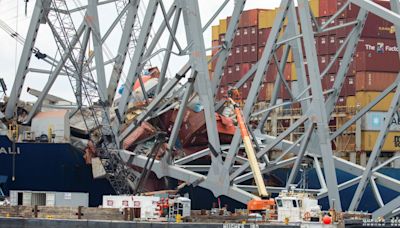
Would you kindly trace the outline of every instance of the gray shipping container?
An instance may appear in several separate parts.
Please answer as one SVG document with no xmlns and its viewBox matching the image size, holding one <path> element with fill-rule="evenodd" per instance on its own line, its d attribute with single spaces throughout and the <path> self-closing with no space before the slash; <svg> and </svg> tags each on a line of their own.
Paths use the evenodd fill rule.
<svg viewBox="0 0 400 228">
<path fill-rule="evenodd" d="M 386 112 L 368 112 L 362 119 L 362 130 L 373 131 L 379 131 L 381 126 L 384 124 L 385 116 L 386 116 Z M 400 131 L 400 111 L 396 112 L 392 120 L 391 119 L 390 131 Z"/>
<path fill-rule="evenodd" d="M 88 207 L 89 197 L 89 193 L 65 192 L 54 192 L 42 191 L 44 192 L 38 191 L 28 191 L 10 190 L 10 201 L 11 205 L 16 206 L 16 205 L 33 206 L 37 205 L 40 206 L 57 206 L 76 207 L 81 206 Z"/>
</svg>

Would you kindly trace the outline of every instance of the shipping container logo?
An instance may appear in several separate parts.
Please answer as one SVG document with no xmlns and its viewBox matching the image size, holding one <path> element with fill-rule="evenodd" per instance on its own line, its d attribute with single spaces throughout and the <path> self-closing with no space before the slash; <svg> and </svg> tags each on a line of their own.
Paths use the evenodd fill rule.
<svg viewBox="0 0 400 228">
<path fill-rule="evenodd" d="M 114 204 L 113 200 L 107 200 L 107 206 L 113 206 L 113 202 Z"/>
<path fill-rule="evenodd" d="M 400 136 L 394 136 L 394 146 L 396 147 L 400 147 Z"/>
<path fill-rule="evenodd" d="M 384 53 L 385 51 L 384 46 L 385 46 L 383 42 L 379 42 L 378 41 L 377 46 L 376 52 L 379 53 Z"/>
<path fill-rule="evenodd" d="M 380 116 L 378 115 L 373 115 L 372 120 L 372 125 L 375 127 L 379 127 L 380 125 Z"/>
<path fill-rule="evenodd" d="M 394 34 L 395 32 L 395 26 L 390 26 L 392 27 L 378 27 L 378 30 L 381 31 L 386 31 L 390 33 L 390 34 Z"/>
</svg>

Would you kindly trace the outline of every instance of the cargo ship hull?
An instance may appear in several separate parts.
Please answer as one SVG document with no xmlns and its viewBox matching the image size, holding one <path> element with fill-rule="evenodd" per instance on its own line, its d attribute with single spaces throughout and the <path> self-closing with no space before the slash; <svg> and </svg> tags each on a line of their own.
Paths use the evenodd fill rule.
<svg viewBox="0 0 400 228">
<path fill-rule="evenodd" d="M 102 196 L 115 193 L 106 179 L 93 179 L 92 175 L 91 166 L 86 164 L 82 153 L 71 145 L 67 143 L 16 143 L 15 164 L 13 168 L 13 162 L 12 143 L 7 136 L 0 136 L 0 176 L 6 176 L 7 180 L 3 189 L 7 195 L 10 190 L 56 191 L 67 192 L 85 192 L 89 193 L 89 206 L 96 207 L 102 203 Z M 198 187 L 187 187 L 182 190 L 182 193 L 188 193 L 192 201 L 192 209 L 209 209 L 218 201 L 209 190 Z M 375 210 L 378 206 L 374 200 L 372 190 L 368 187 L 358 210 L 371 211 Z M 273 182 L 280 186 L 284 186 L 288 177 L 290 169 L 279 169 L 274 172 L 269 182 Z M 307 187 L 313 189 L 319 188 L 318 178 L 314 169 L 307 170 Z M 340 192 L 342 199 L 343 208 L 347 208 L 355 191 L 356 185 Z M 233 210 L 236 208 L 245 208 L 245 205 L 227 197 L 222 196 L 220 198 L 221 206 L 228 205 L 228 209 Z M 398 196 L 396 192 L 386 188 L 379 186 L 383 200 L 386 202 Z M 400 180 L 400 169 L 390 168 L 385 168 L 380 171 L 393 178 Z M 350 179 L 354 176 L 339 170 L 337 170 L 338 183 L 342 183 Z M 328 209 L 328 203 L 326 198 L 319 201 L 324 209 Z M 13 180 L 13 170 L 15 170 L 15 180 Z M 300 181 L 300 174 L 296 181 Z"/>
<path fill-rule="evenodd" d="M 91 167 L 85 163 L 82 153 L 71 145 L 67 143 L 16 143 L 16 149 L 17 153 L 14 155 L 12 151 L 12 143 L 7 136 L 0 136 L 0 176 L 7 176 L 7 181 L 4 185 L 5 195 L 10 190 L 56 191 L 69 192 L 88 192 L 90 197 L 89 206 L 99 206 L 102 202 L 102 195 L 107 194 L 113 194 L 113 190 L 107 180 L 103 179 L 93 179 L 92 174 Z M 15 164 L 13 168 L 13 157 L 15 156 Z M 13 181 L 13 170 L 15 170 L 14 176 L 15 178 Z"/>
</svg>

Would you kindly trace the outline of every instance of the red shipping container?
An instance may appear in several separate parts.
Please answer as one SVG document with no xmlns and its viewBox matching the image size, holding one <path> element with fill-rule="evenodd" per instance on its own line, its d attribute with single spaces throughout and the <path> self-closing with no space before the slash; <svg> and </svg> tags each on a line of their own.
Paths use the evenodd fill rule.
<svg viewBox="0 0 400 228">
<path fill-rule="evenodd" d="M 250 46 L 249 44 L 250 61 L 248 62 L 257 62 L 258 58 L 258 52 L 257 45 L 255 44 L 251 44 Z"/>
<path fill-rule="evenodd" d="M 247 99 L 248 95 L 249 92 L 252 85 L 252 79 L 247 81 L 246 81 L 240 89 L 241 95 L 243 100 Z"/>
<path fill-rule="evenodd" d="M 330 13 L 329 6 L 329 1 L 327 0 L 321 0 L 323 1 L 319 1 L 319 16 L 321 17 L 325 16 L 329 16 L 329 11 Z"/>
<path fill-rule="evenodd" d="M 241 38 L 242 40 L 241 45 L 246 45 L 251 44 L 250 37 L 250 27 L 245 27 L 241 29 L 241 30 L 243 34 L 242 33 Z"/>
<path fill-rule="evenodd" d="M 367 20 L 362 33 L 361 37 L 379 38 L 388 39 L 395 39 L 395 28 L 393 24 L 371 13 L 368 16 Z"/>
<path fill-rule="evenodd" d="M 251 56 L 250 52 L 251 54 L 250 49 L 250 45 L 243 45 L 242 50 L 243 51 L 242 56 L 242 62 L 244 63 L 253 62 L 251 61 L 250 60 L 251 57 L 250 54 Z"/>
<path fill-rule="evenodd" d="M 235 51 L 233 47 L 229 53 L 227 62 L 227 66 L 233 66 L 235 62 L 234 63 L 233 52 Z"/>
<path fill-rule="evenodd" d="M 263 29 L 259 29 L 258 32 L 258 47 L 264 47 L 266 44 L 268 38 L 271 31 L 271 29 L 269 28 L 265 28 Z"/>
<path fill-rule="evenodd" d="M 357 53 L 355 57 L 355 63 L 356 71 L 368 71 L 393 72 L 397 73 L 400 69 L 400 64 L 398 52 L 398 48 L 395 40 L 371 39 L 362 39 L 359 43 L 357 49 Z"/>
<path fill-rule="evenodd" d="M 253 27 L 248 27 L 242 28 L 242 40 L 241 44 L 244 45 L 253 44 L 257 44 L 258 38 L 258 30 L 257 26 L 251 26 Z"/>
<path fill-rule="evenodd" d="M 236 64 L 235 64 L 232 70 L 233 70 L 232 78 L 233 82 L 237 82 L 241 79 L 242 75 L 241 76 L 242 70 L 241 72 L 242 64 L 238 63 Z"/>
<path fill-rule="evenodd" d="M 258 15 L 259 9 L 253 9 L 251 10 L 243 11 L 240 18 L 239 25 L 240 28 L 245 27 L 258 26 Z"/>
<path fill-rule="evenodd" d="M 356 74 L 356 70 L 354 60 L 350 61 L 348 69 L 346 76 L 354 76 Z M 339 66 L 340 68 L 341 64 L 343 64 L 342 60 L 343 59 L 339 58 Z"/>
<path fill-rule="evenodd" d="M 328 40 L 328 36 L 320 36 L 322 37 L 318 37 L 316 38 L 317 44 L 317 54 L 320 55 L 328 55 L 329 53 Z"/>
<path fill-rule="evenodd" d="M 346 101 L 345 97 L 342 97 L 342 96 L 338 98 L 336 102 L 336 106 L 343 106 L 341 107 L 346 106 Z"/>
<path fill-rule="evenodd" d="M 242 46 L 237 46 L 232 48 L 232 55 L 233 61 L 235 64 L 242 63 L 242 54 L 243 50 Z"/>
<path fill-rule="evenodd" d="M 335 54 L 343 44 L 346 38 L 344 37 L 339 37 L 337 34 L 336 37 L 336 49 L 334 53 L 331 54 Z M 339 57 L 343 57 L 344 53 L 346 49 L 345 47 L 342 52 L 339 55 Z"/>
<path fill-rule="evenodd" d="M 337 74 L 337 72 L 339 68 L 339 59 L 336 59 L 332 66 L 329 70 L 328 73 L 331 74 Z M 330 57 L 329 55 L 329 60 L 328 65 L 333 59 L 333 55 L 331 55 Z M 322 69 L 321 72 L 323 71 Z"/>
<path fill-rule="evenodd" d="M 277 68 L 275 64 L 276 63 L 271 63 L 268 67 L 268 69 L 265 76 L 265 81 L 269 83 L 271 82 L 275 82 L 275 80 L 278 74 Z"/>
<path fill-rule="evenodd" d="M 337 51 L 338 47 L 337 38 L 336 40 L 336 35 L 330 35 L 328 38 L 328 54 L 335 54 Z"/>
<path fill-rule="evenodd" d="M 317 18 L 317 20 L 319 24 L 319 26 L 323 26 L 330 17 L 319 17 L 321 18 Z M 319 33 L 318 36 L 320 36 L 333 35 L 337 33 L 337 30 L 330 30 L 332 31 L 321 33 Z M 338 23 L 336 19 L 332 21 L 331 21 L 329 25 L 326 28 L 332 27 L 337 25 L 337 23 Z"/>
<path fill-rule="evenodd" d="M 220 46 L 220 41 L 216 40 L 214 41 L 212 41 L 212 49 L 213 47 L 212 52 L 212 56 L 213 56 L 217 53 L 220 48 L 217 47 Z"/>
<path fill-rule="evenodd" d="M 353 76 L 347 76 L 343 85 L 340 95 L 341 96 L 345 97 L 350 96 L 355 96 L 356 92 L 355 86 L 356 87 L 355 77 Z"/>
<path fill-rule="evenodd" d="M 222 86 L 227 86 L 228 84 L 227 78 L 228 76 L 227 77 L 228 73 L 228 67 L 225 67 L 223 72 L 220 84 Z"/>
<path fill-rule="evenodd" d="M 395 81 L 397 77 L 397 73 L 374 72 L 357 72 L 357 73 L 355 77 L 355 90 L 358 91 L 383 91 Z"/>
<path fill-rule="evenodd" d="M 224 84 L 228 85 L 233 83 L 237 81 L 239 81 L 240 75 L 240 64 L 237 64 L 233 66 L 229 66 L 228 65 L 226 74 Z M 238 69 L 237 71 L 235 70 Z"/>
<path fill-rule="evenodd" d="M 257 26 L 253 26 L 251 27 L 250 28 L 250 40 L 251 44 L 253 44 L 257 45 L 258 41 L 258 28 Z"/>
<path fill-rule="evenodd" d="M 338 7 L 338 1 L 336 0 L 326 0 L 328 3 L 328 14 L 326 14 L 330 16 L 335 14 L 339 8 Z"/>
<path fill-rule="evenodd" d="M 242 78 L 250 69 L 251 68 L 251 64 L 249 63 L 243 63 L 241 64 L 240 75 L 241 75 L 240 78 Z"/>
<path fill-rule="evenodd" d="M 242 30 L 241 28 L 237 28 L 235 36 L 233 42 L 233 47 L 240 46 L 242 45 Z"/>
<path fill-rule="evenodd" d="M 357 5 L 351 3 L 346 9 L 340 16 L 340 18 L 356 18 L 359 12 L 359 8 L 360 9 Z M 373 1 L 384 7 L 388 9 L 390 9 L 390 1 L 383 0 L 379 1 L 377 0 L 375 0 Z M 342 0 L 341 0 L 342 2 L 344 1 Z"/>
<path fill-rule="evenodd" d="M 318 64 L 320 72 L 323 72 L 326 68 L 329 63 L 330 59 L 330 56 L 328 55 L 320 55 L 322 56 L 318 56 Z"/>
<path fill-rule="evenodd" d="M 344 81 L 340 95 L 342 97 L 351 96 L 355 96 L 355 83 L 354 76 L 347 76 L 345 79 L 345 83 Z M 328 74 L 330 75 L 326 75 L 322 80 L 322 85 L 323 91 L 326 91 L 332 89 L 336 79 L 336 75 L 334 74 Z"/>
<path fill-rule="evenodd" d="M 291 98 L 291 97 L 287 89 L 283 83 L 282 83 L 280 87 L 279 95 L 278 97 L 284 100 L 292 99 Z M 291 88 L 291 82 L 289 81 L 287 82 L 290 88 Z"/>
<path fill-rule="evenodd" d="M 220 44 L 221 44 L 226 41 L 225 38 L 225 34 L 220 34 L 219 37 Z"/>
<path fill-rule="evenodd" d="M 290 81 L 292 80 L 292 64 L 287 63 L 285 66 L 284 73 L 283 71 L 284 75 L 285 80 Z"/>
<path fill-rule="evenodd" d="M 228 86 L 221 86 L 218 91 L 217 96 L 217 100 L 221 100 L 225 98 L 226 97 L 227 87 Z"/>
<path fill-rule="evenodd" d="M 343 37 L 347 37 L 350 33 L 352 29 L 355 26 L 347 26 L 336 30 L 336 36 L 339 38 Z M 342 25 L 348 22 L 354 21 L 354 19 L 350 19 L 340 18 L 342 19 L 337 19 L 337 25 Z"/>
<path fill-rule="evenodd" d="M 265 82 L 263 82 L 260 89 L 258 96 L 258 101 L 266 101 L 267 99 L 267 87 Z"/>
<path fill-rule="evenodd" d="M 334 83 L 336 75 L 332 74 L 329 74 L 324 76 L 321 82 L 322 83 L 322 87 L 323 91 L 325 91 L 331 89 L 332 89 L 332 87 Z"/>
</svg>

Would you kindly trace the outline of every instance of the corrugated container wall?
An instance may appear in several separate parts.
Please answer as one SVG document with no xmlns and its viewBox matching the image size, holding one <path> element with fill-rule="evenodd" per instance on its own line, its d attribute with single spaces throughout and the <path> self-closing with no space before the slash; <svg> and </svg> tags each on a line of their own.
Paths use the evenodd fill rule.
<svg viewBox="0 0 400 228">
<path fill-rule="evenodd" d="M 212 26 L 212 41 L 220 40 L 219 39 L 219 27 L 217 24 L 216 26 Z"/>
<path fill-rule="evenodd" d="M 356 92 L 356 106 L 359 105 L 361 106 L 359 107 L 363 107 L 365 106 L 374 100 L 380 93 L 381 92 Z M 386 97 L 381 100 L 378 104 L 373 107 L 372 107 L 371 111 L 387 111 L 393 98 L 394 93 L 389 93 Z"/>
<path fill-rule="evenodd" d="M 219 34 L 225 34 L 227 30 L 227 19 L 223 19 L 219 20 Z"/>
<path fill-rule="evenodd" d="M 375 72 L 357 72 L 355 82 L 356 80 L 356 91 L 383 91 L 395 81 L 397 76 L 397 73 Z"/>
<path fill-rule="evenodd" d="M 311 10 L 315 18 L 316 16 L 317 18 L 320 17 L 319 8 L 320 1 L 325 1 L 323 0 L 310 0 L 309 3 Z"/>
<path fill-rule="evenodd" d="M 386 112 L 367 112 L 365 116 L 363 116 L 362 121 L 362 130 L 371 131 L 380 131 L 380 129 L 383 124 L 387 114 Z M 400 113 L 398 110 L 393 117 L 391 121 L 391 123 L 389 131 L 400 131 Z"/>
<path fill-rule="evenodd" d="M 349 69 L 340 95 L 343 100 L 342 104 L 354 107 L 358 104 L 364 106 L 376 96 L 378 92 L 383 90 L 393 82 L 400 69 L 400 63 L 393 25 L 373 14 L 369 14 L 366 23 L 364 30 L 353 59 L 348 65 Z M 225 91 L 229 86 L 233 86 L 244 75 L 243 64 L 255 64 L 261 57 L 276 16 L 278 9 L 252 9 L 242 13 L 234 40 L 221 83 L 221 91 Z M 345 27 L 316 35 L 316 45 L 318 57 L 318 62 L 321 72 L 325 69 L 338 49 L 344 42 L 346 38 L 351 31 L 353 26 Z M 310 7 L 319 24 L 323 24 L 347 2 L 347 0 L 310 0 Z M 259 97 L 264 97 L 268 101 L 271 96 L 274 82 L 278 73 L 274 61 L 272 61 L 265 76 L 265 84 Z M 344 12 L 331 22 L 328 28 L 356 20 L 360 8 L 353 4 L 349 4 Z M 225 40 L 225 35 L 230 18 L 219 20 L 219 25 L 212 27 L 212 34 L 213 46 L 221 45 Z M 343 51 L 329 70 L 322 82 L 323 89 L 329 89 L 333 86 L 338 69 L 342 64 Z M 295 64 L 288 64 L 284 70 L 284 76 L 289 81 L 297 80 Z M 372 110 L 387 109 L 390 99 L 386 98 Z M 386 8 L 390 7 L 390 1 L 379 1 L 373 0 Z M 282 57 L 283 46 L 277 50 L 278 59 Z M 287 62 L 292 63 L 294 58 L 290 52 Z M 289 93 L 281 91 L 281 97 L 287 98 Z M 248 82 L 243 92 L 247 94 L 250 87 Z M 211 70 L 215 68 L 216 61 L 212 61 Z M 218 51 L 216 49 L 212 51 L 213 55 Z M 308 76 L 308 68 L 305 72 Z M 224 92 L 217 96 L 223 96 Z M 304 56 L 304 46 L 302 46 Z"/>
<path fill-rule="evenodd" d="M 391 152 L 400 151 L 400 132 L 389 132 L 386 138 L 385 142 L 383 146 L 382 151 Z M 378 138 L 379 131 L 364 131 L 362 132 L 361 149 L 364 151 L 372 151 L 372 150 L 374 146 L 377 141 L 377 136 Z"/>
<path fill-rule="evenodd" d="M 274 9 L 272 10 L 260 10 L 259 14 L 258 15 L 259 20 L 258 27 L 260 29 L 271 28 L 273 25 L 276 15 L 276 10 Z"/>
</svg>

